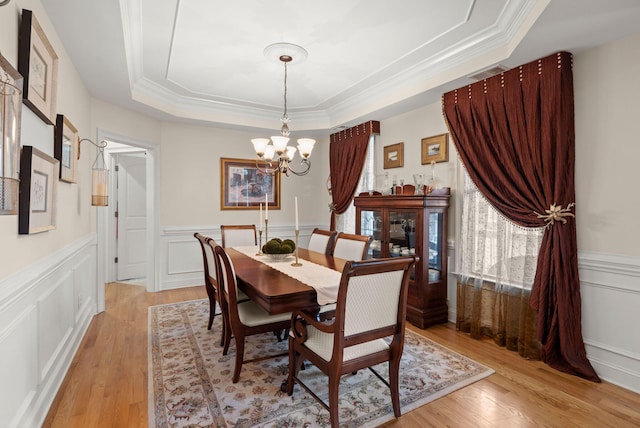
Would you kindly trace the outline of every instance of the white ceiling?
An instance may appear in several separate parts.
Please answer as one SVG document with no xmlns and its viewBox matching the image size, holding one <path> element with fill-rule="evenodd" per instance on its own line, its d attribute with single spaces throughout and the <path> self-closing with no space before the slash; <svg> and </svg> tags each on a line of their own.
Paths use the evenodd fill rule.
<svg viewBox="0 0 640 428">
<path fill-rule="evenodd" d="M 443 92 L 473 82 L 468 76 L 497 65 L 512 67 L 565 49 L 575 54 L 640 30 L 640 0 L 324 0 L 315 2 L 295 0 L 237 0 L 231 1 L 189 0 L 41 0 L 48 15 L 92 96 L 166 120 L 203 121 L 223 126 L 253 129 L 279 129 L 283 106 L 283 63 L 266 58 L 262 52 L 270 44 L 284 42 L 300 45 L 308 51 L 308 59 L 290 63 L 288 73 L 288 107 L 292 133 L 303 130 L 327 133 L 339 126 L 351 126 L 366 120 L 380 120 L 438 100 Z"/>
</svg>

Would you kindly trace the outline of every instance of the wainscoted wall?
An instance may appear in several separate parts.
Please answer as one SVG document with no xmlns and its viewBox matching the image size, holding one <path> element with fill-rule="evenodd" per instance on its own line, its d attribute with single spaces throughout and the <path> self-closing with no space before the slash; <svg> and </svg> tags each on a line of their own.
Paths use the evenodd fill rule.
<svg viewBox="0 0 640 428">
<path fill-rule="evenodd" d="M 197 232 L 212 238 L 221 244 L 221 235 L 219 227 L 207 226 L 187 226 L 185 227 L 167 227 L 162 229 L 160 241 L 161 246 L 160 255 L 160 290 L 187 287 L 198 285 L 203 285 L 203 261 L 200 247 L 193 235 Z M 269 226 L 269 238 L 295 239 L 294 226 Z M 299 245 L 303 248 L 307 246 L 310 236 L 315 227 L 326 228 L 326 226 L 305 225 L 300 227 L 299 234 Z M 265 235 L 263 231 L 262 243 L 265 244 Z"/>
<path fill-rule="evenodd" d="M 640 331 L 638 327 L 640 316 L 640 258 L 589 252 L 579 252 L 579 271 L 581 282 L 583 332 L 588 358 L 601 378 L 636 392 L 640 394 Z"/>
<path fill-rule="evenodd" d="M 97 313 L 96 298 L 96 236 L 92 234 L 52 254 L 31 266 L 0 282 L 0 374 L 6 393 L 0 401 L 0 419 L 5 426 L 28 427 L 40 426 L 61 383 L 93 315 Z"/>
</svg>

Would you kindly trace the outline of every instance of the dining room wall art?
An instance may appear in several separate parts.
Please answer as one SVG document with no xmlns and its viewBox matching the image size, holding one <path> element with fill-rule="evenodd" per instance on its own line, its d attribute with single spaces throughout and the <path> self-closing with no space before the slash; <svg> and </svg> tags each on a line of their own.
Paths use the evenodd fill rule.
<svg viewBox="0 0 640 428">
<path fill-rule="evenodd" d="M 58 56 L 32 11 L 23 8 L 22 13 L 22 21 L 20 30 L 18 58 L 18 70 L 24 79 L 23 88 L 23 99 L 25 104 L 44 121 L 51 125 L 55 125 L 56 115 L 56 106 L 58 70 Z"/>
<path fill-rule="evenodd" d="M 19 174 L 20 140 L 22 103 L 21 94 L 23 82 L 23 78 L 13 66 L 0 53 L 0 173 L 0 215 L 16 215 L 18 210 Z"/>
<path fill-rule="evenodd" d="M 280 173 L 269 174 L 257 167 L 256 160 L 251 160 L 231 158 L 220 158 L 221 164 L 221 210 L 258 210 L 261 205 L 268 205 L 268 209 L 280 209 L 281 204 L 280 199 Z"/>
<path fill-rule="evenodd" d="M 421 161 L 422 165 L 429 164 L 433 162 L 448 162 L 448 133 L 437 135 L 421 139 L 422 145 Z"/>
<path fill-rule="evenodd" d="M 52 157 L 31 146 L 23 146 L 20 165 L 20 188 L 18 222 L 19 226 L 19 234 L 33 234 L 55 229 L 56 219 L 56 206 L 57 186 L 59 174 L 59 161 Z"/>
<path fill-rule="evenodd" d="M 54 143 L 54 156 L 60 163 L 60 173 L 59 177 L 61 181 L 72 183 L 77 183 L 77 162 L 79 146 L 78 130 L 73 125 L 66 116 L 58 114 L 56 120 Z"/>
<path fill-rule="evenodd" d="M 402 143 L 398 143 L 384 147 L 384 160 L 383 165 L 384 169 L 403 167 L 404 163 L 404 143 L 400 142 Z"/>
</svg>

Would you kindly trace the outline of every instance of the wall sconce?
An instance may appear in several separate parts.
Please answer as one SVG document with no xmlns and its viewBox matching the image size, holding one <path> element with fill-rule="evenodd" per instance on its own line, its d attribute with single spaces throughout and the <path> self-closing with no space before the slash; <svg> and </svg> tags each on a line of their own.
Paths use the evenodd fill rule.
<svg viewBox="0 0 640 428">
<path fill-rule="evenodd" d="M 92 167 L 92 206 L 108 206 L 108 188 L 109 170 L 107 169 L 104 157 L 104 149 L 107 145 L 107 142 L 103 140 L 98 145 L 91 140 L 85 138 L 78 141 L 78 159 L 80 159 L 80 146 L 83 141 L 87 141 L 89 142 L 98 148 L 98 153 Z"/>
<path fill-rule="evenodd" d="M 20 138 L 22 97 L 20 89 L 23 85 L 23 78 L 0 54 L 0 215 L 12 215 L 18 213 L 19 178 Z"/>
</svg>

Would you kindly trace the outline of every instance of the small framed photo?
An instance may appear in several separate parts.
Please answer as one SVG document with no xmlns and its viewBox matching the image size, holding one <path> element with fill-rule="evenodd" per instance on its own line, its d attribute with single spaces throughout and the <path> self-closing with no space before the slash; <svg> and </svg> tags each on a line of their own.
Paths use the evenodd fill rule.
<svg viewBox="0 0 640 428">
<path fill-rule="evenodd" d="M 18 220 L 19 226 L 19 234 L 33 234 L 55 229 L 56 217 L 56 196 L 59 173 L 59 161 L 52 157 L 31 146 L 23 146 L 20 165 L 20 188 Z"/>
<path fill-rule="evenodd" d="M 403 167 L 404 153 L 404 143 L 399 143 L 387 146 L 384 147 L 384 169 Z"/>
<path fill-rule="evenodd" d="M 421 163 L 424 165 L 434 162 L 448 162 L 448 133 L 446 133 L 430 137 L 424 138 L 420 141 L 422 141 Z"/>
<path fill-rule="evenodd" d="M 78 140 L 78 131 L 64 115 L 57 115 L 55 130 L 54 152 L 54 156 L 60 163 L 60 180 L 71 183 L 76 183 Z"/>
<path fill-rule="evenodd" d="M 280 173 L 270 174 L 259 168 L 255 160 L 251 160 L 227 158 L 221 158 L 221 210 L 257 210 L 261 204 L 268 205 L 270 209 L 280 209 Z"/>
<path fill-rule="evenodd" d="M 55 125 L 56 116 L 57 77 L 58 69 L 58 57 L 36 18 L 30 10 L 22 9 L 22 22 L 20 30 L 18 58 L 18 70 L 24 78 L 23 91 L 23 99 L 25 104 L 44 121 L 48 124 Z"/>
</svg>

